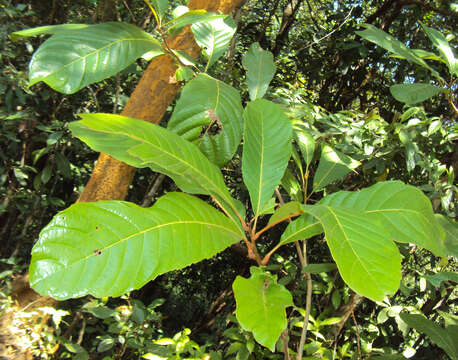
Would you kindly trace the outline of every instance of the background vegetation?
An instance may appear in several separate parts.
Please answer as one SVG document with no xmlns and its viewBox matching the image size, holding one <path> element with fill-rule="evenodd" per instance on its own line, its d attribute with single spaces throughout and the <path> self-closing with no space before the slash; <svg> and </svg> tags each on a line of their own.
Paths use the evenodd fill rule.
<svg viewBox="0 0 458 360">
<path fill-rule="evenodd" d="M 281 347 L 273 353 L 257 344 L 251 335 L 240 328 L 233 314 L 234 304 L 231 284 L 237 275 L 247 276 L 251 261 L 237 248 L 228 249 L 214 258 L 162 276 L 143 288 L 120 298 L 98 300 L 90 297 L 59 303 L 38 303 L 26 308 L 20 275 L 26 271 L 30 260 L 30 251 L 40 231 L 56 213 L 75 202 L 88 180 L 98 155 L 70 134 L 66 123 L 76 119 L 76 113 L 95 112 L 119 113 L 136 85 L 147 64 L 143 59 L 114 77 L 87 87 L 73 95 L 58 94 L 41 82 L 28 89 L 28 61 L 44 38 L 29 38 L 20 42 L 12 42 L 8 35 L 15 31 L 48 24 L 85 23 L 119 20 L 135 24 L 147 31 L 154 31 L 154 18 L 145 3 L 139 0 L 75 0 L 31 1 L 1 0 L 0 101 L 0 266 L 2 326 L 0 337 L 0 354 L 14 359 L 27 352 L 38 358 L 136 359 L 160 347 L 165 358 L 282 359 Z M 436 51 L 420 26 L 420 22 L 443 33 L 452 45 L 456 44 L 457 5 L 450 1 L 380 1 L 250 0 L 233 15 L 238 24 L 236 37 L 227 55 L 210 69 L 210 75 L 223 79 L 240 90 L 244 101 L 248 101 L 242 57 L 254 41 L 273 53 L 277 71 L 266 97 L 283 106 L 291 118 L 301 122 L 340 151 L 360 161 L 363 165 L 342 180 L 327 187 L 326 194 L 342 189 L 356 190 L 386 179 L 400 180 L 419 187 L 431 200 L 435 212 L 452 220 L 456 218 L 457 116 L 446 96 L 438 96 L 409 108 L 393 98 L 388 88 L 395 83 L 420 81 L 437 84 L 437 80 L 419 66 L 392 56 L 383 49 L 363 40 L 357 33 L 363 23 L 374 24 L 412 48 Z M 429 252 L 406 244 L 399 247 L 403 257 L 403 278 L 400 290 L 389 302 L 377 303 L 363 299 L 347 288 L 335 270 L 313 273 L 312 312 L 305 352 L 309 359 L 383 358 L 445 359 L 453 354 L 447 346 L 447 335 L 458 344 L 456 308 L 456 257 L 437 258 Z M 292 244 L 273 258 L 272 270 L 294 295 L 295 304 L 303 304 L 307 287 Z M 157 183 L 158 175 L 145 169 L 137 171 L 126 199 L 147 207 L 158 196 L 177 188 L 169 179 Z M 249 199 L 248 191 L 242 183 L 239 153 L 223 170 L 226 183 L 242 202 Z M 403 310 L 424 315 L 444 331 L 437 339 L 420 327 L 409 327 L 401 314 Z M 301 190 L 296 175 L 301 165 L 293 161 L 283 181 L 283 196 L 294 199 Z M 289 312 L 291 345 L 297 343 L 302 326 L 303 308 Z M 318 238 L 308 248 L 310 263 L 332 262 L 331 254 L 323 254 L 322 239 Z M 429 59 L 428 64 L 450 82 L 451 102 L 457 103 L 455 77 L 451 76 L 443 63 Z M 263 239 L 266 249 L 279 237 L 274 231 Z M 457 248 L 456 227 L 452 226 L 448 240 Z M 183 2 L 170 0 L 173 8 Z M 33 310 L 36 316 L 26 316 Z"/>
</svg>

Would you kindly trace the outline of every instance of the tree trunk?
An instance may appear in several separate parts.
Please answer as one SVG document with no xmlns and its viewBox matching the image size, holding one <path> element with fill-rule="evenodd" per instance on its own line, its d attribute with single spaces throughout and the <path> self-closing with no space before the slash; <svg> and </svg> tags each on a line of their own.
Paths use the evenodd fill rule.
<svg viewBox="0 0 458 360">
<path fill-rule="evenodd" d="M 115 21 L 116 19 L 116 12 L 117 10 L 118 0 L 99 0 L 96 10 L 95 15 L 96 21 L 99 22 Z"/>
<path fill-rule="evenodd" d="M 178 93 L 179 85 L 173 80 L 177 67 L 169 56 L 162 56 L 152 60 L 121 114 L 122 115 L 158 124 L 165 113 L 167 108 Z M 77 202 L 84 202 L 104 200 L 124 200 L 135 172 L 135 168 L 114 159 L 106 154 L 101 153 L 88 183 Z M 243 0 L 189 0 L 189 9 L 205 9 L 209 11 L 219 11 L 228 13 L 240 5 Z M 182 33 L 167 40 L 169 47 L 186 51 L 191 56 L 196 57 L 200 50 L 194 41 L 192 33 L 188 27 Z"/>
</svg>

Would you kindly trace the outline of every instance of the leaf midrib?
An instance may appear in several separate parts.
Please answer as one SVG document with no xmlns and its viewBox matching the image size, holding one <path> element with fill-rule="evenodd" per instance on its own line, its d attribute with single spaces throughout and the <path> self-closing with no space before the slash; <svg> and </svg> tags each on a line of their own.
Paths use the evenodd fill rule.
<svg viewBox="0 0 458 360">
<path fill-rule="evenodd" d="M 227 232 L 236 236 L 240 236 L 240 234 L 231 230 L 225 226 L 207 222 L 194 220 L 187 220 L 185 221 L 174 221 L 152 226 L 138 232 L 132 234 L 123 238 L 119 239 L 111 244 L 102 248 L 98 249 L 103 252 L 128 240 L 132 238 L 163 227 L 170 226 L 186 224 L 196 224 L 206 226 L 210 226 L 214 228 L 221 229 Z M 78 264 L 96 256 L 92 253 L 76 261 L 64 266 L 60 271 L 63 271 Z M 67 229 L 67 227 L 60 225 L 54 225 L 54 228 L 63 228 Z"/>
<path fill-rule="evenodd" d="M 184 161 L 179 157 L 171 153 L 156 145 L 145 139 L 134 136 L 130 134 L 126 134 L 121 132 L 109 131 L 97 129 L 89 128 L 93 131 L 101 132 L 102 133 L 118 135 L 127 137 L 140 142 L 140 143 L 144 143 L 148 144 L 154 148 L 159 150 L 180 162 L 187 165 L 188 167 L 192 169 L 199 174 L 211 184 L 212 184 L 217 191 L 216 193 L 224 200 L 228 203 L 232 210 L 237 211 L 232 205 L 231 198 L 228 198 L 223 192 L 223 194 L 219 191 L 219 187 L 209 178 L 203 172 L 199 171 L 193 166 L 189 163 Z M 202 184 L 199 185 L 201 186 L 211 194 L 213 193 L 206 187 Z M 149 161 L 150 163 L 156 164 L 155 162 Z M 132 154 L 130 155 L 142 159 Z M 147 165 L 148 161 L 144 161 Z M 174 173 L 173 170 L 169 172 Z M 234 221 L 235 223 L 234 219 L 230 218 Z"/>
<path fill-rule="evenodd" d="M 122 39 L 113 41 L 108 44 L 89 53 L 83 56 L 81 56 L 70 62 L 60 67 L 55 71 L 50 73 L 44 77 L 39 78 L 39 80 L 34 79 L 36 84 L 36 82 L 41 81 L 43 80 L 41 79 L 47 79 L 52 76 L 59 72 L 63 71 L 66 68 L 71 66 L 75 63 L 81 61 L 86 61 L 86 58 L 103 51 L 105 48 L 113 46 L 117 43 L 127 41 L 140 41 L 149 42 L 157 45 L 157 40 L 153 39 L 139 38 L 126 38 Z"/>
</svg>

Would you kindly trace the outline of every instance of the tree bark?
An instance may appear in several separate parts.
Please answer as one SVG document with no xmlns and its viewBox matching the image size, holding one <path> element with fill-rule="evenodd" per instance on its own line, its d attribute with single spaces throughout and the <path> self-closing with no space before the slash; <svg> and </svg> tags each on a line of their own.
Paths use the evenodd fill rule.
<svg viewBox="0 0 458 360">
<path fill-rule="evenodd" d="M 155 123 L 159 123 L 165 113 L 167 108 L 178 93 L 179 87 L 174 78 L 177 67 L 169 56 L 161 56 L 152 60 L 121 114 L 122 115 Z M 88 183 L 77 202 L 84 202 L 106 200 L 124 200 L 135 172 L 135 168 L 116 160 L 108 155 L 101 153 Z M 205 9 L 209 11 L 220 11 L 227 14 L 241 4 L 244 0 L 189 0 L 189 9 Z M 186 51 L 189 55 L 196 57 L 200 50 L 194 40 L 190 29 L 186 28 L 181 34 L 166 40 L 170 48 Z"/>
</svg>

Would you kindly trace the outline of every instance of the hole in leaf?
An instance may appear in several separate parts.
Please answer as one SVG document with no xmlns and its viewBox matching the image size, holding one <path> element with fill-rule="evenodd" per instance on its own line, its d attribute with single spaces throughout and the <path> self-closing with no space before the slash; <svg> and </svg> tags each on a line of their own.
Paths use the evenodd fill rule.
<svg viewBox="0 0 458 360">
<path fill-rule="evenodd" d="M 213 109 L 209 109 L 205 111 L 206 115 L 206 117 L 210 119 L 211 120 L 209 124 L 204 126 L 203 127 L 201 133 L 201 137 L 205 136 L 207 134 L 210 136 L 215 136 L 220 133 L 223 129 L 222 124 L 220 120 Z"/>
</svg>

